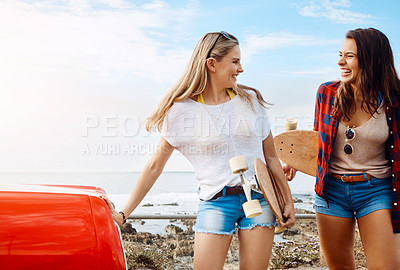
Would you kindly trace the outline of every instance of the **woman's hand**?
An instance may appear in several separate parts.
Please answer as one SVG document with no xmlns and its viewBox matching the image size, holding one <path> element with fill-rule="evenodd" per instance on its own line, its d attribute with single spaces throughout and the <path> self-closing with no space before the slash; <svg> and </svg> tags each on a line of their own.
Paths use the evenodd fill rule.
<svg viewBox="0 0 400 270">
<path fill-rule="evenodd" d="M 297 170 L 293 168 L 286 164 L 282 166 L 282 168 L 287 180 L 289 181 L 293 180 L 294 177 L 297 171 Z"/>
<path fill-rule="evenodd" d="M 114 206 L 112 202 L 106 197 L 105 196 L 101 196 L 101 197 L 107 204 L 111 212 L 112 216 L 114 220 L 120 227 L 122 226 L 124 222 L 124 218 L 123 218 L 122 214 L 116 211 Z"/>
<path fill-rule="evenodd" d="M 283 217 L 286 218 L 286 222 L 281 221 L 282 226 L 285 227 L 289 227 L 295 225 L 295 211 L 293 201 L 290 201 L 292 202 L 286 204 L 284 207 Z"/>
</svg>

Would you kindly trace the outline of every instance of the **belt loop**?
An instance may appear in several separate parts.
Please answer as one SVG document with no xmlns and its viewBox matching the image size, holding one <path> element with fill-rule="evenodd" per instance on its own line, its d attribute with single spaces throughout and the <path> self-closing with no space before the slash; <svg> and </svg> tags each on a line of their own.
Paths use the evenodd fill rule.
<svg viewBox="0 0 400 270">
<path fill-rule="evenodd" d="M 227 187 L 225 187 L 223 188 L 222 197 L 226 197 L 226 191 Z"/>
<path fill-rule="evenodd" d="M 363 173 L 364 177 L 365 182 L 366 181 L 369 181 L 367 173 Z"/>
</svg>

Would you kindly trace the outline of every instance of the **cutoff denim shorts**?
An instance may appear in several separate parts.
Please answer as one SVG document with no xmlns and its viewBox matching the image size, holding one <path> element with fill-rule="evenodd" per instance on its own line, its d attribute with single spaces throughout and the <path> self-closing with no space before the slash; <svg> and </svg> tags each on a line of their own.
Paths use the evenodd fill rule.
<svg viewBox="0 0 400 270">
<path fill-rule="evenodd" d="M 315 197 L 314 210 L 318 213 L 334 216 L 348 218 L 354 218 L 358 219 L 377 210 L 387 209 L 391 209 L 392 197 L 392 187 L 391 178 L 372 178 L 369 180 L 358 182 L 345 182 L 328 174 L 324 189 L 328 197 L 329 204 L 321 197 L 317 195 Z"/>
<path fill-rule="evenodd" d="M 263 212 L 262 214 L 253 218 L 246 218 L 242 206 L 243 203 L 247 201 L 244 193 L 240 194 L 223 196 L 207 201 L 200 201 L 197 215 L 196 224 L 194 228 L 194 232 L 228 235 L 232 235 L 236 232 L 236 228 L 244 230 L 253 228 L 258 226 L 271 228 L 277 226 L 276 218 L 272 212 L 268 203 L 265 199 L 262 194 L 252 191 L 252 199 L 259 199 Z"/>
</svg>

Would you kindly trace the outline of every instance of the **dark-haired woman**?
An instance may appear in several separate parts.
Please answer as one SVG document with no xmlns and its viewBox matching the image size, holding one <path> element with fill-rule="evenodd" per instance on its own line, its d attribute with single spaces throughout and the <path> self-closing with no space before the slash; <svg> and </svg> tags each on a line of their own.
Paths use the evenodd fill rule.
<svg viewBox="0 0 400 270">
<path fill-rule="evenodd" d="M 314 208 L 316 212 L 321 246 L 330 269 L 355 269 L 354 252 L 354 229 L 357 221 L 367 261 L 367 269 L 400 269 L 399 259 L 400 247 L 399 242 L 400 224 L 399 220 L 400 182 L 400 82 L 394 66 L 393 54 L 387 37 L 375 28 L 350 30 L 340 50 L 338 63 L 341 74 L 341 80 L 322 84 L 317 92 L 314 129 L 319 133 L 319 148 L 315 203 Z"/>
</svg>

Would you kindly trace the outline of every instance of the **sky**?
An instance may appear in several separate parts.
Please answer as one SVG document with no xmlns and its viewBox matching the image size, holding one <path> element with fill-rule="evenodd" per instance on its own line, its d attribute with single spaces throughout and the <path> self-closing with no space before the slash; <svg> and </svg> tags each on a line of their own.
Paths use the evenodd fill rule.
<svg viewBox="0 0 400 270">
<path fill-rule="evenodd" d="M 266 100 L 274 104 L 268 111 L 274 135 L 282 132 L 285 117 L 298 118 L 299 129 L 312 129 L 315 96 L 319 83 L 339 79 L 338 54 L 347 31 L 352 29 L 374 27 L 386 34 L 391 42 L 397 70 L 400 70 L 400 5 L 399 1 L 345 0 L 304 0 L 210 1 L 186 1 L 68 0 L 40 1 L 0 0 L 0 172 L 117 172 L 140 171 L 154 150 L 160 137 L 158 133 L 149 134 L 143 130 L 143 122 L 166 91 L 170 89 L 183 73 L 196 43 L 204 33 L 224 30 L 239 38 L 244 72 L 238 78 L 238 82 L 259 89 Z M 192 166 L 178 153 L 174 153 L 166 166 L 166 171 L 192 171 Z"/>
</svg>

